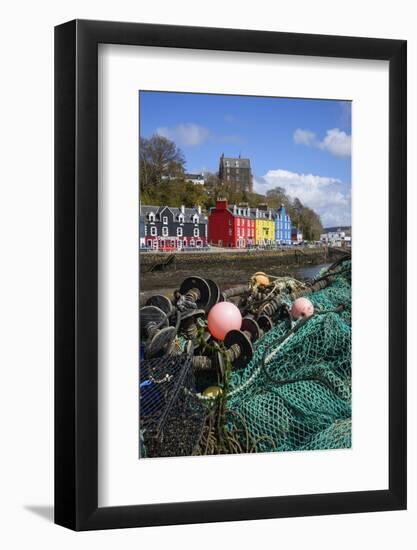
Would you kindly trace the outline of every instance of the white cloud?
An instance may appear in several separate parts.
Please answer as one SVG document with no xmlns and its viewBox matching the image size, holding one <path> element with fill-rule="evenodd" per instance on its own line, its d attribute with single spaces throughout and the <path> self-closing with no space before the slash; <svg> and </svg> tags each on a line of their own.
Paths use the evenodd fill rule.
<svg viewBox="0 0 417 550">
<path fill-rule="evenodd" d="M 320 217 L 324 227 L 330 227 L 336 225 L 350 225 L 351 221 L 351 201 L 350 192 L 345 184 L 341 180 L 334 178 L 310 174 L 300 174 L 281 169 L 269 170 L 263 177 L 259 178 L 255 177 L 254 182 L 255 191 L 264 194 L 269 190 L 278 187 L 282 187 L 291 199 L 298 197 L 304 205 L 313 209 Z"/>
<path fill-rule="evenodd" d="M 159 127 L 156 129 L 156 133 L 173 141 L 179 146 L 190 147 L 198 146 L 209 140 L 219 144 L 228 143 L 244 143 L 245 141 L 240 135 L 218 135 L 212 132 L 206 127 L 193 123 L 182 123 L 172 127 Z"/>
<path fill-rule="evenodd" d="M 320 148 L 328 151 L 332 154 L 336 156 L 351 156 L 351 136 L 346 134 L 344 131 L 340 131 L 337 127 L 333 129 L 327 130 L 326 136 L 320 144 Z"/>
<path fill-rule="evenodd" d="M 298 128 L 294 131 L 293 139 L 296 144 L 300 144 L 311 147 L 315 147 L 328 152 L 335 156 L 342 157 L 351 155 L 351 136 L 342 131 L 337 128 L 327 130 L 326 135 L 322 141 L 318 140 L 315 134 L 310 130 Z"/>
<path fill-rule="evenodd" d="M 172 140 L 181 146 L 195 146 L 199 145 L 205 141 L 210 137 L 210 131 L 204 127 L 194 123 L 182 123 L 172 128 L 164 127 L 160 127 L 155 130 L 157 134 Z"/>
<path fill-rule="evenodd" d="M 296 144 L 302 144 L 308 146 L 312 146 L 315 142 L 315 134 L 311 131 L 298 128 L 294 133 L 293 139 Z"/>
</svg>

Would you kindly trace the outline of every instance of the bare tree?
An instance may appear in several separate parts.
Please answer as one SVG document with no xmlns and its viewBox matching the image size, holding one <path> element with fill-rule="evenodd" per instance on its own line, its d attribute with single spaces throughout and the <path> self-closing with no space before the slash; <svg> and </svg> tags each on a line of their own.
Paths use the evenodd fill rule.
<svg viewBox="0 0 417 550">
<path fill-rule="evenodd" d="M 185 160 L 182 151 L 178 148 L 174 142 L 162 136 L 156 134 L 149 138 L 140 138 L 139 156 L 140 168 L 140 180 L 141 190 L 148 190 L 150 186 L 160 184 L 163 180 L 180 177 L 183 177 Z"/>
</svg>

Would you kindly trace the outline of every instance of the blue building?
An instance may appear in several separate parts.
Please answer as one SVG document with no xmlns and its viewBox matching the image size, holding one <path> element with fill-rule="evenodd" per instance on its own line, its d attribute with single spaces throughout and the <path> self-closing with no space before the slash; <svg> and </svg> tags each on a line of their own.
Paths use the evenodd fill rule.
<svg viewBox="0 0 417 550">
<path fill-rule="evenodd" d="M 275 211 L 275 239 L 278 244 L 291 244 L 291 240 L 292 226 L 290 217 L 287 213 L 283 204 L 282 204 L 280 209 L 277 211 Z"/>
</svg>

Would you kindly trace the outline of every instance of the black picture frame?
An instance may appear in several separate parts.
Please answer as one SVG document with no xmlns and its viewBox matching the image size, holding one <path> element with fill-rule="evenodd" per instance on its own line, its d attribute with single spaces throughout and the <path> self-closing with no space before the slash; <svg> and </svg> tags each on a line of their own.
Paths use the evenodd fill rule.
<svg viewBox="0 0 417 550">
<path fill-rule="evenodd" d="M 269 518 L 395 510 L 406 509 L 406 162 L 406 40 L 394 40 L 210 28 L 172 26 L 98 21 L 75 20 L 55 27 L 55 523 L 76 530 L 86 530 Z M 385 60 L 389 62 L 389 402 L 389 488 L 385 490 L 238 499 L 110 507 L 98 507 L 98 313 L 98 44 L 117 44 L 346 58 Z"/>
</svg>

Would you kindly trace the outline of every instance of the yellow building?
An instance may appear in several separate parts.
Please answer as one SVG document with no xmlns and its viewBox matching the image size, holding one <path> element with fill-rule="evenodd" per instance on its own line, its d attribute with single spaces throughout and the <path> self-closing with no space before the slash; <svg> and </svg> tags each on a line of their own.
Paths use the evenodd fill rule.
<svg viewBox="0 0 417 550">
<path fill-rule="evenodd" d="M 264 246 L 269 245 L 275 242 L 275 220 L 272 211 L 268 209 L 266 205 L 260 205 L 255 211 L 255 244 L 260 246 Z"/>
</svg>

